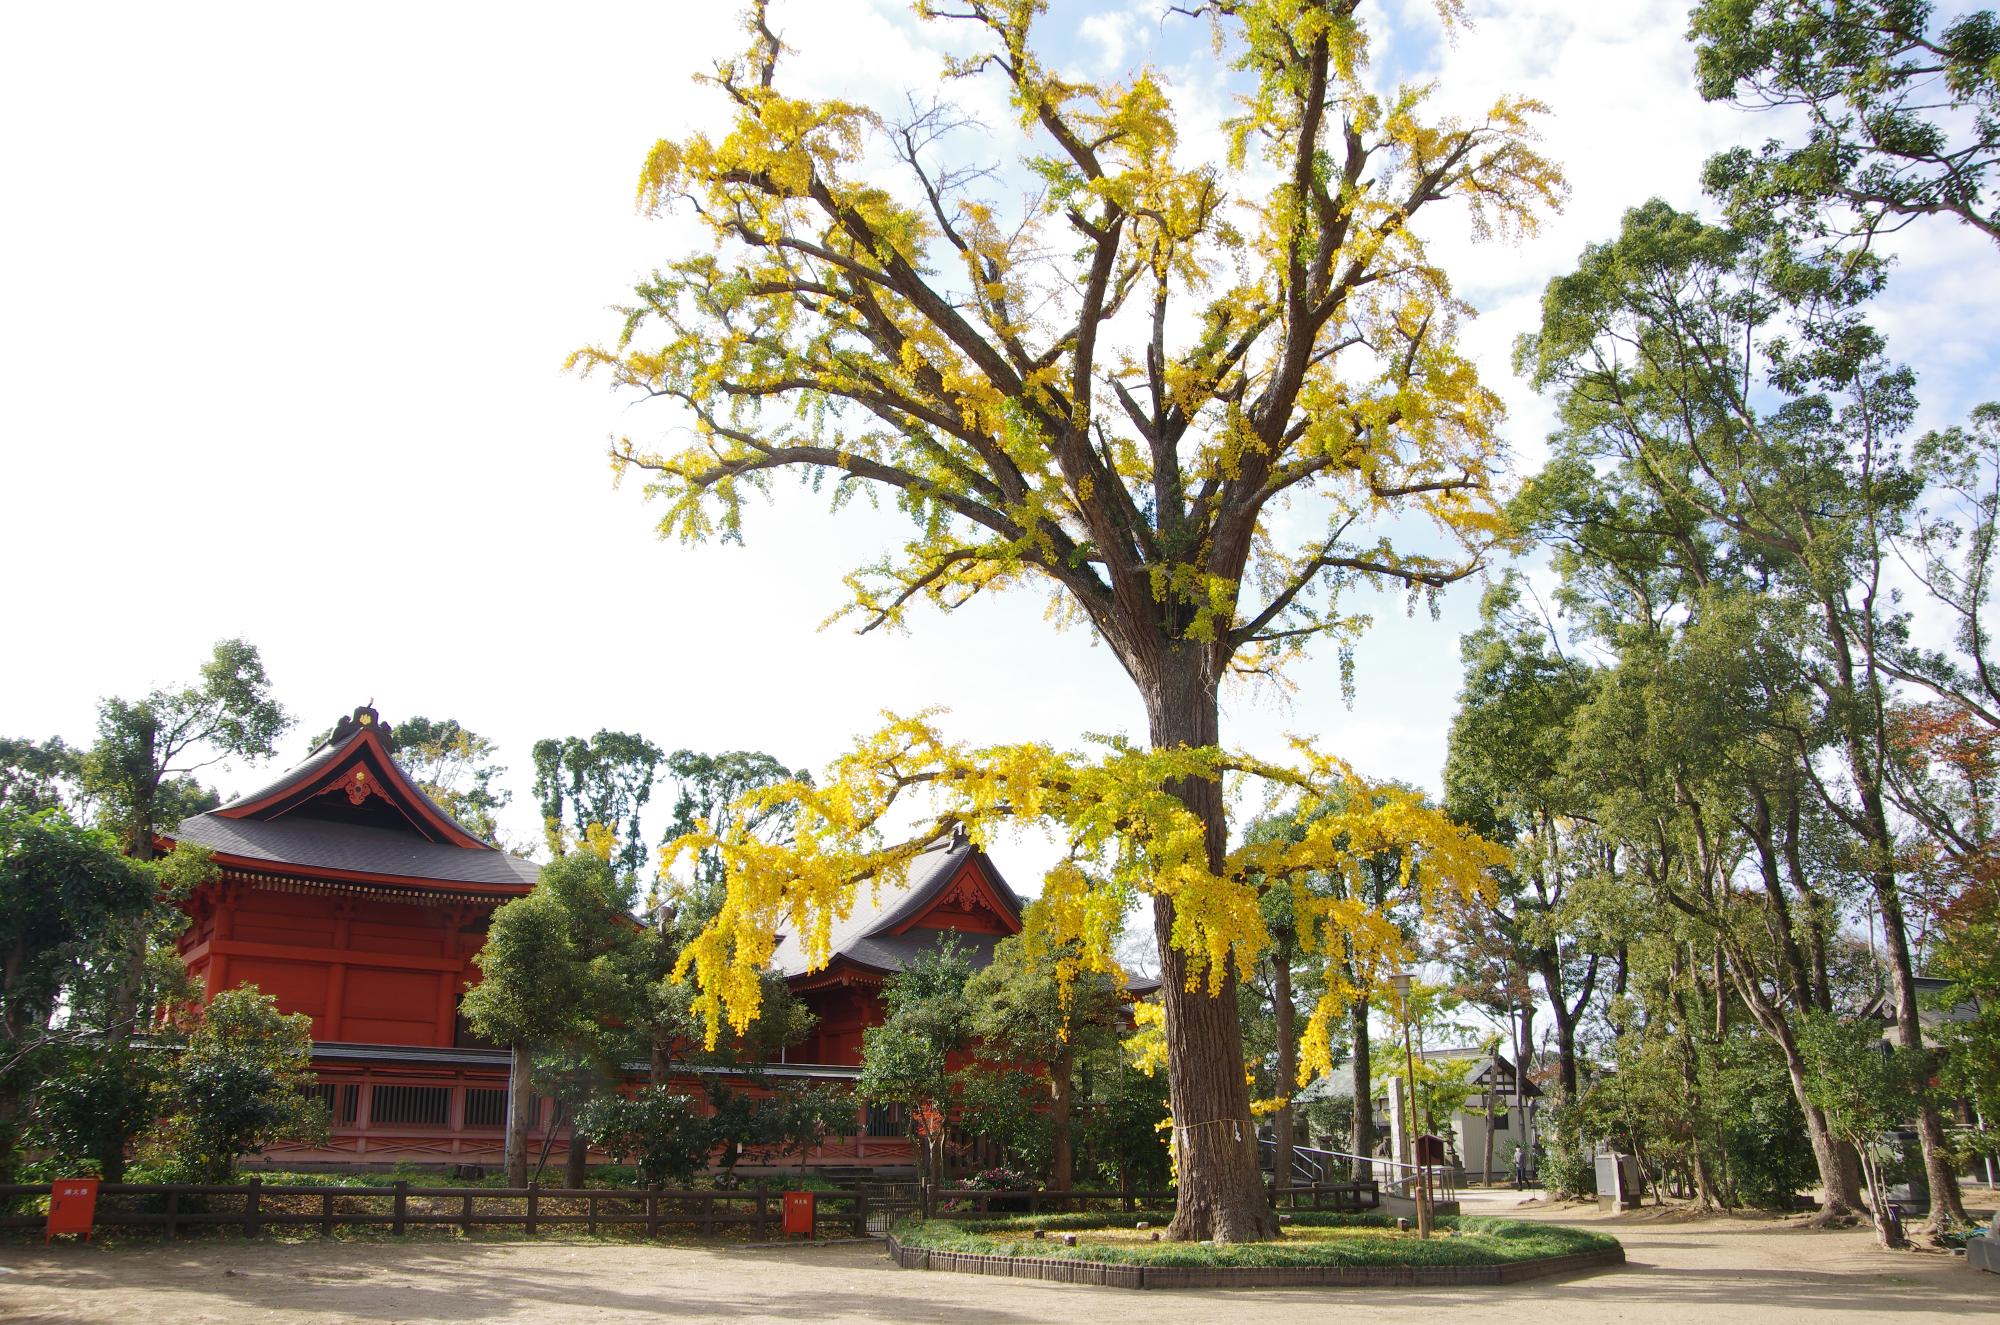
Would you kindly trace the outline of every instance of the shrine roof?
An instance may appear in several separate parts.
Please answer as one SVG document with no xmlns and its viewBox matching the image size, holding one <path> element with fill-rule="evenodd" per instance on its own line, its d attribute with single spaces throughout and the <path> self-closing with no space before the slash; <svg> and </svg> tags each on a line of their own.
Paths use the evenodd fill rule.
<svg viewBox="0 0 2000 1325">
<path fill-rule="evenodd" d="M 528 886 L 536 882 L 540 866 L 496 849 L 477 850 L 428 841 L 411 833 L 371 826 L 288 819 L 267 821 L 202 814 L 183 820 L 172 835 L 176 840 L 203 846 L 222 854 L 283 865 L 437 881 Z"/>
<path fill-rule="evenodd" d="M 225 857 L 222 864 L 265 863 L 299 872 L 326 871 L 428 882 L 503 886 L 511 890 L 533 886 L 540 867 L 500 850 L 463 825 L 423 790 L 393 758 L 392 733 L 372 707 L 364 706 L 341 719 L 328 738 L 302 761 L 265 785 L 211 811 L 184 819 L 168 837 L 206 847 Z"/>
<path fill-rule="evenodd" d="M 911 929 L 908 925 L 937 903 L 970 862 L 976 861 L 983 878 L 1001 904 L 1013 929 L 1019 929 L 1023 904 L 983 851 L 965 838 L 941 839 L 913 862 L 908 878 L 901 886 L 859 887 L 850 915 L 831 926 L 827 966 L 843 959 L 886 974 L 901 971 L 921 952 L 939 943 L 946 935 L 955 935 L 976 968 L 986 966 L 1001 935 L 945 929 Z M 772 961 L 780 974 L 789 978 L 807 975 L 807 956 L 802 939 L 788 923 L 779 925 L 782 940 Z"/>
</svg>

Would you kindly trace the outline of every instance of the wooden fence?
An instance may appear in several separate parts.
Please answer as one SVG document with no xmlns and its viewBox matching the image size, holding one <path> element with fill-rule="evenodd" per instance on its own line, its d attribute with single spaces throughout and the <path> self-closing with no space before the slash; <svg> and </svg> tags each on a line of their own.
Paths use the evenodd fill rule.
<svg viewBox="0 0 2000 1325">
<path fill-rule="evenodd" d="M 643 1228 L 649 1238 L 671 1228 L 711 1236 L 722 1230 L 748 1229 L 753 1239 L 766 1240 L 781 1227 L 779 1194 L 770 1191 L 672 1190 L 446 1187 L 414 1186 L 405 1181 L 386 1186 L 297 1186 L 266 1184 L 255 1178 L 238 1185 L 106 1184 L 100 1187 L 95 1220 L 98 1227 L 161 1229 L 170 1237 L 200 1227 L 225 1227 L 252 1238 L 268 1228 L 308 1227 L 330 1236 L 340 1226 L 384 1227 L 398 1236 L 415 1227 L 450 1226 L 468 1234 L 479 1227 L 515 1227 L 531 1236 L 550 1228 L 580 1227 L 592 1235 L 602 1228 Z M 820 1221 L 861 1232 L 868 1224 L 870 1195 L 865 1192 L 817 1193 Z M 18 1206 L 20 1199 L 49 1195 L 50 1184 L 0 1185 L 0 1209 Z M 41 1228 L 43 1214 L 0 1214 L 0 1228 Z"/>
<path fill-rule="evenodd" d="M 744 1229 L 752 1240 L 767 1241 L 782 1228 L 780 1194 L 766 1190 L 678 1190 L 446 1187 L 414 1186 L 403 1180 L 387 1186 L 269 1185 L 254 1177 L 237 1185 L 102 1184 L 94 1222 L 101 1228 L 163 1230 L 169 1238 L 201 1228 L 228 1229 L 250 1238 L 273 1228 L 311 1228 L 328 1237 L 339 1227 L 385 1227 L 396 1236 L 421 1227 L 455 1227 L 467 1235 L 482 1227 L 520 1228 L 530 1237 L 550 1228 L 643 1229 L 649 1239 L 670 1228 L 707 1236 Z M 934 1193 L 936 1218 L 975 1218 L 1001 1214 L 1133 1210 L 1173 1204 L 1175 1192 L 1166 1190 L 956 1190 Z M 818 1227 L 863 1236 L 920 1207 L 908 1187 L 814 1192 Z M 1272 1194 L 1278 1208 L 1347 1211 L 1373 1209 L 1377 1203 L 1374 1183 L 1343 1183 L 1284 1189 Z M 19 1210 L 24 1201 L 50 1195 L 50 1184 L 0 1185 L 0 1211 Z M 40 1229 L 46 1216 L 32 1213 L 0 1213 L 0 1229 Z"/>
</svg>

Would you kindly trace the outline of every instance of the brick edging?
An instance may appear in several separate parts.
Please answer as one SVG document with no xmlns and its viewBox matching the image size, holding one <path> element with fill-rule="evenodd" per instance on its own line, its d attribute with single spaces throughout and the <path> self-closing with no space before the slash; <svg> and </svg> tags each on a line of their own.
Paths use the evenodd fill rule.
<svg viewBox="0 0 2000 1325">
<path fill-rule="evenodd" d="M 1208 1267 L 1153 1266 L 1094 1262 L 1063 1258 L 1025 1257 L 943 1251 L 904 1246 L 892 1233 L 887 1239 L 889 1254 L 898 1267 L 1135 1289 L 1326 1287 L 1441 1287 L 1509 1284 L 1556 1274 L 1621 1265 L 1626 1261 L 1623 1247 L 1493 1265 Z"/>
</svg>

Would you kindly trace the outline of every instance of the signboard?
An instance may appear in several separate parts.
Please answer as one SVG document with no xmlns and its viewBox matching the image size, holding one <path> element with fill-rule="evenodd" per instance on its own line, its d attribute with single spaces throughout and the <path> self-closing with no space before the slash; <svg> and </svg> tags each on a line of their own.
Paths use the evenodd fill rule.
<svg viewBox="0 0 2000 1325">
<path fill-rule="evenodd" d="M 57 1234 L 81 1234 L 87 1242 L 91 1237 L 100 1180 L 95 1178 L 57 1179 L 51 1186 L 50 1204 L 45 1234 L 45 1244 Z"/>
<path fill-rule="evenodd" d="M 810 1238 L 815 1236 L 816 1202 L 814 1193 L 788 1191 L 783 1194 L 783 1235 L 789 1237 L 795 1234 L 803 1234 Z"/>
<path fill-rule="evenodd" d="M 1415 1139 L 1415 1163 L 1420 1166 L 1441 1166 L 1446 1164 L 1446 1150 L 1443 1138 L 1433 1134 L 1422 1134 Z"/>
</svg>

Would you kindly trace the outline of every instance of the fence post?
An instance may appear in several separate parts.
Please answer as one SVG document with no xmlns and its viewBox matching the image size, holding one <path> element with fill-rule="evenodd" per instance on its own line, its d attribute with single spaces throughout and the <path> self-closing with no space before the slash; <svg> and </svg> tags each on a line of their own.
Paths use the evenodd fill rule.
<svg viewBox="0 0 2000 1325">
<path fill-rule="evenodd" d="M 711 1192 L 703 1199 L 702 1226 L 702 1232 L 705 1237 L 713 1237 L 715 1225 L 716 1201 L 715 1195 Z"/>
<path fill-rule="evenodd" d="M 526 1201 L 525 1230 L 527 1235 L 531 1237 L 537 1233 L 537 1223 L 539 1196 L 538 1183 L 530 1182 L 527 1191 Z"/>
<path fill-rule="evenodd" d="M 404 1235 L 406 1231 L 408 1192 L 408 1180 L 398 1180 L 394 1185 L 395 1191 L 392 1226 L 392 1234 L 397 1235 Z"/>
<path fill-rule="evenodd" d="M 320 1234 L 324 1237 L 331 1237 L 334 1229 L 334 1188 L 328 1187 L 322 1189 L 322 1208 Z"/>
<path fill-rule="evenodd" d="M 855 1194 L 855 1237 L 866 1237 L 868 1232 L 868 1194 L 865 1189 L 858 1189 Z"/>
<path fill-rule="evenodd" d="M 761 1187 L 755 1194 L 754 1221 L 754 1238 L 760 1242 L 768 1240 L 767 1221 L 768 1215 L 767 1211 L 768 1195 Z"/>
<path fill-rule="evenodd" d="M 463 1197 L 461 1222 L 463 1235 L 470 1237 L 473 1227 L 473 1197 L 469 1192 Z"/>
<path fill-rule="evenodd" d="M 168 1237 L 171 1241 L 176 1235 L 177 1231 L 180 1194 L 178 1190 L 169 1190 L 167 1197 L 167 1204 L 165 1222 Z"/>
<path fill-rule="evenodd" d="M 261 1231 L 261 1176 L 253 1176 L 248 1180 L 243 1227 L 243 1236 L 247 1239 L 257 1237 Z"/>
<path fill-rule="evenodd" d="M 595 1236 L 597 1229 L 597 1195 L 593 1193 L 586 1197 L 586 1229 L 588 1235 Z"/>
<path fill-rule="evenodd" d="M 657 1189 L 650 1189 L 645 1193 L 646 1232 L 648 1239 L 656 1239 L 659 1234 L 659 1193 Z"/>
</svg>

